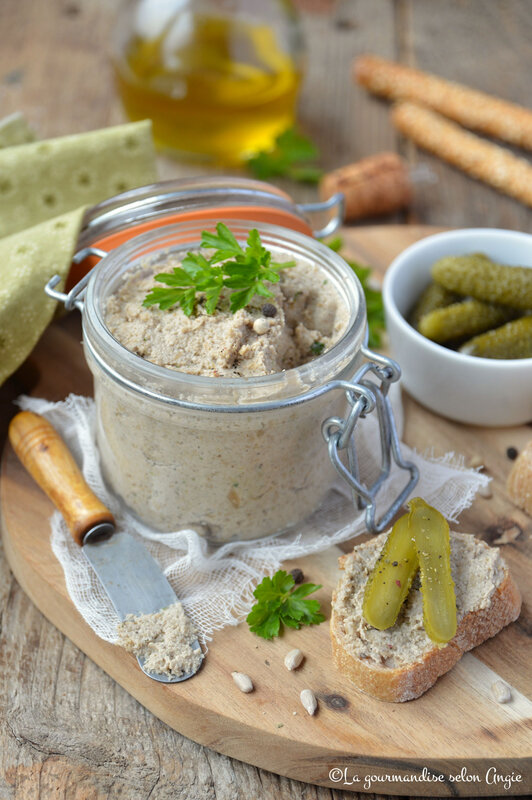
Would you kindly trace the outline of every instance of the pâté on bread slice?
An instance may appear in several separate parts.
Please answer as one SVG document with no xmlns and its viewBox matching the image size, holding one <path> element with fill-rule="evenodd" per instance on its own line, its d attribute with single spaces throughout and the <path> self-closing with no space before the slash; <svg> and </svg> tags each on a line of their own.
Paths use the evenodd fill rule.
<svg viewBox="0 0 532 800">
<path fill-rule="evenodd" d="M 387 532 L 353 548 L 353 552 L 340 558 L 340 566 L 344 572 L 333 595 L 330 628 L 333 658 L 336 667 L 354 682 L 359 689 L 377 698 L 392 702 L 401 702 L 417 698 L 431 687 L 439 677 L 452 668 L 464 653 L 496 634 L 519 616 L 521 605 L 520 593 L 500 552 L 472 535 L 450 532 L 452 574 L 455 585 L 457 616 L 457 633 L 446 645 L 438 645 L 429 638 L 423 626 L 423 601 L 417 578 L 414 583 L 395 624 L 386 630 L 373 629 L 363 617 L 362 607 L 366 583 L 386 540 Z"/>
</svg>

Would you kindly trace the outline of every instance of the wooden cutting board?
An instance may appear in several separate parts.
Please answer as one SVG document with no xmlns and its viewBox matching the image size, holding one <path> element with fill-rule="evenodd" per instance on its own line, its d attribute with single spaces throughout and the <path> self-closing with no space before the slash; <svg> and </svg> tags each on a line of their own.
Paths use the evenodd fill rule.
<svg viewBox="0 0 532 800">
<path fill-rule="evenodd" d="M 4 452 L 0 485 L 3 542 L 8 560 L 18 581 L 43 614 L 103 669 L 154 714 L 185 735 L 220 752 L 291 778 L 346 790 L 418 796 L 465 796 L 523 794 L 532 791 L 532 695 L 530 668 L 532 661 L 531 519 L 512 504 L 505 494 L 505 480 L 511 464 L 505 452 L 510 445 L 520 450 L 532 436 L 531 426 L 505 429 L 481 429 L 455 424 L 433 414 L 405 396 L 405 441 L 422 451 L 431 448 L 436 455 L 453 450 L 468 457 L 479 455 L 493 479 L 493 498 L 478 498 L 462 516 L 458 530 L 471 531 L 501 549 L 521 589 L 524 603 L 520 619 L 467 656 L 421 698 L 404 704 L 385 704 L 362 694 L 331 666 L 328 624 L 289 633 L 272 643 L 251 635 L 245 624 L 216 633 L 203 668 L 193 680 L 175 685 L 157 684 L 142 674 L 132 656 L 98 638 L 80 617 L 67 595 L 61 567 L 50 550 L 48 521 L 52 506 L 22 468 L 8 445 Z M 91 380 L 81 352 L 79 320 L 73 315 L 52 325 L 22 369 L 22 382 L 30 382 L 33 395 L 59 400 L 71 392 L 91 394 Z M 395 226 L 347 229 L 343 237 L 351 255 L 382 273 L 391 259 L 408 244 L 437 230 L 433 228 Z M 302 567 L 307 579 L 324 585 L 317 596 L 328 614 L 331 592 L 338 578 L 337 559 L 342 549 L 333 546 L 330 551 L 286 565 Z M 498 675 L 512 687 L 513 701 L 502 706 L 492 699 L 489 688 Z M 320 701 L 317 716 L 310 718 L 299 703 L 300 690 L 311 687 Z M 307 656 L 300 670 L 290 674 L 283 665 L 284 654 L 297 645 Z M 234 669 L 251 675 L 257 689 L 251 694 L 240 694 L 229 675 Z"/>
</svg>

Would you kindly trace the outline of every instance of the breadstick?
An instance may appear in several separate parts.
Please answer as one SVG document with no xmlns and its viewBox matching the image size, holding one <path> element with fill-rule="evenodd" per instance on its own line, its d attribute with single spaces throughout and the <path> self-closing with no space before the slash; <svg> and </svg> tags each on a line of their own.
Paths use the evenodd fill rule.
<svg viewBox="0 0 532 800">
<path fill-rule="evenodd" d="M 425 105 L 467 127 L 526 149 L 532 150 L 532 111 L 513 103 L 496 98 L 490 95 L 401 64 L 371 55 L 365 55 L 356 59 L 354 66 L 354 78 L 363 86 L 373 93 L 394 100 L 409 100 Z"/>
<path fill-rule="evenodd" d="M 320 197 L 325 200 L 337 192 L 343 192 L 345 199 L 345 220 L 351 220 L 391 213 L 409 204 L 412 194 L 407 164 L 394 152 L 383 152 L 363 159 L 355 163 L 347 165 L 324 175 L 319 186 Z"/>
<path fill-rule="evenodd" d="M 426 108 L 405 102 L 397 105 L 392 111 L 392 123 L 406 136 L 425 149 L 462 170 L 471 176 L 483 181 L 504 193 L 519 200 L 527 205 L 532 207 L 532 165 L 525 160 L 514 155 L 504 148 L 486 141 L 469 132 L 438 114 Z"/>
</svg>

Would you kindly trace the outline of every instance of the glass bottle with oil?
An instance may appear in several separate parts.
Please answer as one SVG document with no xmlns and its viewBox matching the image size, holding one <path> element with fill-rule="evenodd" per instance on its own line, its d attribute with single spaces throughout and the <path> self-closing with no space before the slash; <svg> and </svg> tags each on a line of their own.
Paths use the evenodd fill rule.
<svg viewBox="0 0 532 800">
<path fill-rule="evenodd" d="M 118 19 L 115 36 L 114 63 L 119 91 L 127 114 L 133 120 L 152 118 L 155 142 L 159 148 L 182 157 L 201 159 L 223 164 L 237 164 L 253 153 L 270 147 L 278 134 L 293 124 L 301 73 L 302 39 L 298 18 L 290 0 L 138 0 L 125 5 Z"/>
</svg>

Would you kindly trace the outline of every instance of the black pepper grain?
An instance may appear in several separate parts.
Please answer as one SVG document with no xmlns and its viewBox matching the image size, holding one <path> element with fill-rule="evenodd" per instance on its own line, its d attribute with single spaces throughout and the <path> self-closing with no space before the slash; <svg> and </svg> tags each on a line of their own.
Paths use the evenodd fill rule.
<svg viewBox="0 0 532 800">
<path fill-rule="evenodd" d="M 515 460 L 517 458 L 518 454 L 518 450 L 514 447 L 508 447 L 506 453 L 507 457 L 511 460 Z"/>
<path fill-rule="evenodd" d="M 276 316 L 277 312 L 277 307 L 271 303 L 266 303 L 262 305 L 261 311 L 264 317 L 268 317 L 272 318 Z"/>
<path fill-rule="evenodd" d="M 304 575 L 301 569 L 297 568 L 292 569 L 290 573 L 294 579 L 295 584 L 299 584 L 303 582 L 304 578 Z"/>
</svg>

